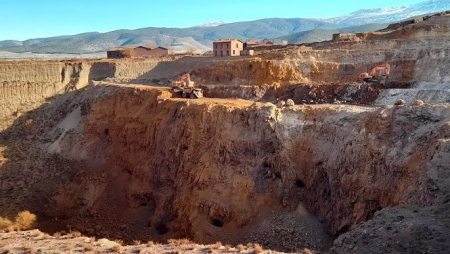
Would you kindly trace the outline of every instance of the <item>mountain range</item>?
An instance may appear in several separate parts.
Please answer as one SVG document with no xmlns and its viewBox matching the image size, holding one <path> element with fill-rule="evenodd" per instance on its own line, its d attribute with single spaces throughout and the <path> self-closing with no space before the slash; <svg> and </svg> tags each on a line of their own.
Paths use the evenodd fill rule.
<svg viewBox="0 0 450 254">
<path fill-rule="evenodd" d="M 429 0 L 414 5 L 384 8 L 364 9 L 342 16 L 326 19 L 298 18 L 270 18 L 251 21 L 230 23 L 212 22 L 189 28 L 164 28 L 150 27 L 132 30 L 117 30 L 105 33 L 91 32 L 81 34 L 55 37 L 32 39 L 21 41 L 10 40 L 0 41 L 0 51 L 16 52 L 53 53 L 68 53 L 77 54 L 103 52 L 112 47 L 119 47 L 150 44 L 169 47 L 173 52 L 181 52 L 186 50 L 203 52 L 212 49 L 212 41 L 222 38 L 234 38 L 245 40 L 249 38 L 262 39 L 267 38 L 277 42 L 286 41 L 290 43 L 302 43 L 316 41 L 330 40 L 333 33 L 342 32 L 362 32 L 381 29 L 391 23 L 410 18 L 443 11 L 450 10 L 450 0 Z"/>
</svg>

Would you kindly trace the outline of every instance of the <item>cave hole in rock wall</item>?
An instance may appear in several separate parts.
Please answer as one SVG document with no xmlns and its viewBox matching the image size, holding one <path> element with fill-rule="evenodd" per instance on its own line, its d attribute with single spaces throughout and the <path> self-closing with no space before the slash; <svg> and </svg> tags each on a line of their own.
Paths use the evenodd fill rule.
<svg viewBox="0 0 450 254">
<path fill-rule="evenodd" d="M 305 186 L 304 182 L 302 180 L 298 179 L 295 181 L 295 183 L 296 187 L 300 188 L 304 188 Z"/>
<path fill-rule="evenodd" d="M 164 224 L 160 224 L 155 227 L 157 231 L 160 235 L 163 235 L 169 232 L 171 230 Z"/>
<path fill-rule="evenodd" d="M 211 222 L 212 225 L 216 227 L 222 227 L 224 226 L 223 222 L 219 219 L 212 219 Z"/>
</svg>

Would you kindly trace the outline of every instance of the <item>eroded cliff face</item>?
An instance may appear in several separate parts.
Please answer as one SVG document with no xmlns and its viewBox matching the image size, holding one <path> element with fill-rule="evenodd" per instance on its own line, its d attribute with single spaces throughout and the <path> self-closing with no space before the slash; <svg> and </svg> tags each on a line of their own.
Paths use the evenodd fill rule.
<svg viewBox="0 0 450 254">
<path fill-rule="evenodd" d="M 30 110 L 36 109 L 44 103 L 51 101 L 51 97 L 78 89 L 82 89 L 93 82 L 110 78 L 118 78 L 135 79 L 141 75 L 149 71 L 163 59 L 143 59 L 132 62 L 128 60 L 119 61 L 109 60 L 84 60 L 62 61 L 35 60 L 5 61 L 0 62 L 0 129 L 4 129 L 13 122 L 16 117 Z M 128 67 L 128 71 L 124 70 Z"/>
<path fill-rule="evenodd" d="M 292 212 L 303 206 L 325 223 L 327 231 L 333 235 L 347 231 L 360 222 L 368 220 L 380 209 L 405 203 L 425 205 L 434 204 L 439 193 L 429 181 L 444 186 L 431 171 L 439 169 L 448 170 L 448 148 L 450 108 L 446 105 L 366 107 L 338 105 L 298 106 L 280 109 L 269 103 L 255 103 L 234 99 L 208 99 L 197 101 L 171 98 L 169 91 L 137 86 L 126 87 L 108 86 L 96 86 L 78 94 L 55 112 L 64 111 L 60 120 L 41 132 L 40 147 L 63 158 L 84 162 L 78 166 L 80 171 L 69 178 L 71 183 L 55 184 L 51 200 L 41 212 L 48 217 L 66 218 L 67 223 L 85 232 L 119 238 L 132 238 L 140 235 L 162 239 L 175 236 L 186 236 L 201 242 L 225 241 L 236 243 L 257 219 L 279 210 Z M 313 246 L 318 250 L 326 248 L 329 239 L 323 232 Z M 266 245 L 273 246 L 278 241 L 272 240 Z M 296 240 L 305 242 L 303 236 L 297 236 Z M 311 232 L 320 232 L 320 226 Z"/>
<path fill-rule="evenodd" d="M 302 80 L 301 72 L 294 63 L 283 60 L 269 60 L 258 58 L 249 58 L 249 59 L 237 61 L 227 61 L 223 62 L 219 61 L 212 65 L 193 73 L 197 76 L 204 82 L 215 84 L 242 85 L 265 86 L 277 86 L 291 82 L 298 82 Z"/>
<path fill-rule="evenodd" d="M 106 186 L 115 189 L 116 197 L 112 197 L 108 193 L 100 194 L 93 203 L 98 207 L 72 207 L 96 213 L 101 211 L 109 205 L 123 211 L 122 205 L 133 210 L 145 210 L 142 223 L 136 226 L 140 228 L 149 228 L 162 234 L 172 232 L 188 236 L 200 242 L 217 238 L 219 232 L 225 232 L 225 228 L 240 228 L 247 224 L 261 212 L 278 204 L 278 197 L 270 192 L 272 183 L 268 182 L 264 184 L 265 162 L 279 145 L 273 137 L 273 133 L 271 129 L 257 123 L 264 117 L 255 114 L 256 108 L 245 109 L 240 106 L 249 106 L 249 102 L 232 102 L 220 106 L 220 102 L 202 103 L 192 101 L 168 99 L 170 92 L 142 88 L 118 89 L 116 94 L 91 104 L 84 125 L 83 133 L 74 133 L 59 141 L 62 152 L 72 155 L 85 154 L 88 160 L 95 158 L 103 160 L 108 167 L 107 172 L 114 181 L 114 186 Z M 66 140 L 76 140 L 85 146 L 74 146 Z"/>
<path fill-rule="evenodd" d="M 53 96 L 88 85 L 90 77 L 89 70 L 90 66 L 89 62 L 70 62 L 48 61 L 4 61 L 0 63 L 0 97 L 0 118 L 1 120 L 0 129 L 6 128 L 18 116 L 28 111 L 39 107 Z"/>
<path fill-rule="evenodd" d="M 0 107 L 1 129 L 6 128 L 18 115 L 38 107 L 55 96 L 83 88 L 94 82 L 105 80 L 123 83 L 140 83 L 157 85 L 166 87 L 170 87 L 170 80 L 175 80 L 180 75 L 187 72 L 193 72 L 192 76 L 197 85 L 204 88 L 207 95 L 222 97 L 236 97 L 248 99 L 260 99 L 268 87 L 279 87 L 280 84 L 297 82 L 302 79 L 295 67 L 281 61 L 266 61 L 259 58 L 246 60 L 241 59 L 220 61 L 220 59 L 207 57 L 174 58 L 101 60 L 53 61 L 6 61 L 0 62 Z"/>
<path fill-rule="evenodd" d="M 296 48 L 287 51 L 290 58 L 299 58 L 306 61 L 306 68 L 311 70 L 311 76 L 303 75 L 311 78 L 312 81 L 342 81 L 353 82 L 358 73 L 370 71 L 376 62 L 389 63 L 391 67 L 390 79 L 393 86 L 397 82 L 448 82 L 450 78 L 445 66 L 447 66 L 450 52 L 448 48 L 450 28 L 450 14 L 445 14 L 430 17 L 422 22 L 401 26 L 396 29 L 365 33 L 359 41 L 343 41 L 314 43 L 310 45 L 310 49 L 304 47 Z"/>
</svg>

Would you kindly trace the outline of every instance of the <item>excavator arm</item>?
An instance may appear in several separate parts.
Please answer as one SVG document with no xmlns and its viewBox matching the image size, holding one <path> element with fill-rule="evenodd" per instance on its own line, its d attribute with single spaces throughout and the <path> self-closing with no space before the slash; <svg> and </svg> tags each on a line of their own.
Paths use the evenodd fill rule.
<svg viewBox="0 0 450 254">
<path fill-rule="evenodd" d="M 388 64 L 382 64 L 375 66 L 371 71 L 369 75 L 372 77 L 374 77 L 377 73 L 381 71 L 384 72 L 385 75 L 389 76 L 390 70 L 390 65 Z"/>
<path fill-rule="evenodd" d="M 191 74 L 187 73 L 183 75 L 182 75 L 180 79 L 178 81 L 174 81 L 172 82 L 172 86 L 181 87 L 187 87 L 191 86 L 192 81 L 190 79 L 190 75 Z"/>
<path fill-rule="evenodd" d="M 178 81 L 173 81 L 172 84 L 172 88 L 173 92 L 180 93 L 183 98 L 188 98 L 186 97 L 193 98 L 202 98 L 203 96 L 203 90 L 200 88 L 194 88 L 194 82 L 190 80 L 190 75 L 191 74 L 187 73 L 183 75 L 182 75 Z"/>
<path fill-rule="evenodd" d="M 364 81 L 367 82 L 377 82 L 383 85 L 384 87 L 386 84 L 386 80 L 388 79 L 390 72 L 390 65 L 388 64 L 378 64 L 374 67 L 373 67 L 370 73 L 360 73 L 358 76 L 358 80 Z"/>
</svg>

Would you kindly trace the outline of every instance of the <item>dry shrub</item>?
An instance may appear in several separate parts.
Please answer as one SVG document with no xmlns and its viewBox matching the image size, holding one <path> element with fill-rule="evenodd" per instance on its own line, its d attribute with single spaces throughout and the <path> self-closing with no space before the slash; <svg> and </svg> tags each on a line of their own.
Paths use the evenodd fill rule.
<svg viewBox="0 0 450 254">
<path fill-rule="evenodd" d="M 139 240 L 133 240 L 134 245 L 141 245 L 141 241 Z"/>
<path fill-rule="evenodd" d="M 68 234 L 71 236 L 75 238 L 76 237 L 81 237 L 82 236 L 81 232 L 77 231 L 72 231 Z"/>
<path fill-rule="evenodd" d="M 53 235 L 54 237 L 59 238 L 61 237 L 61 232 L 55 232 Z"/>
<path fill-rule="evenodd" d="M 168 244 L 173 244 L 176 249 L 175 253 L 185 253 L 186 250 L 192 250 L 196 247 L 193 247 L 194 242 L 187 238 L 183 238 L 179 239 L 169 239 L 167 240 Z M 211 246 L 210 248 L 211 252 L 213 248 Z M 149 245 L 148 245 L 150 247 L 154 245 Z M 151 243 L 153 244 L 153 242 Z M 184 252 L 183 250 L 184 248 Z"/>
<path fill-rule="evenodd" d="M 29 212 L 30 211 L 24 210 L 26 211 L 19 212 L 15 218 L 14 222 L 13 222 L 7 218 L 0 217 L 0 229 L 6 230 L 8 231 L 12 231 L 16 229 L 19 230 L 27 230 L 32 228 L 36 221 L 36 215 Z"/>
<path fill-rule="evenodd" d="M 263 247 L 259 244 L 254 244 L 254 253 L 261 253 L 263 251 Z"/>
<path fill-rule="evenodd" d="M 123 246 L 124 243 L 123 240 L 119 239 L 117 239 L 113 241 L 116 242 L 119 246 Z"/>
<path fill-rule="evenodd" d="M 7 227 L 5 231 L 9 233 L 10 232 L 15 231 L 15 229 L 14 225 L 11 225 Z"/>
<path fill-rule="evenodd" d="M 147 242 L 147 246 L 150 247 L 152 247 L 156 244 L 154 242 L 150 240 L 150 241 Z"/>
<path fill-rule="evenodd" d="M 184 238 L 180 239 L 182 244 L 188 245 L 189 244 L 194 244 L 194 242 L 187 238 Z"/>
<path fill-rule="evenodd" d="M 193 243 L 190 239 L 186 238 L 183 238 L 179 239 L 169 239 L 166 241 L 170 244 L 179 245 L 184 245 L 193 244 Z"/>
<path fill-rule="evenodd" d="M 236 247 L 240 252 L 245 250 L 245 246 L 242 244 L 237 245 Z"/>
<path fill-rule="evenodd" d="M 249 243 L 251 242 L 247 243 L 246 247 L 248 248 L 252 248 L 253 247 L 253 243 Z"/>
<path fill-rule="evenodd" d="M 121 49 L 121 52 L 123 56 L 127 58 L 131 58 L 135 56 L 134 52 L 132 48 L 123 48 L 125 49 Z"/>
<path fill-rule="evenodd" d="M 6 229 L 12 225 L 13 224 L 12 221 L 6 218 L 0 217 L 0 230 L 2 230 Z"/>
<path fill-rule="evenodd" d="M 26 127 L 30 127 L 32 125 L 33 121 L 33 119 L 27 119 L 24 124 Z"/>
<path fill-rule="evenodd" d="M 32 228 L 36 221 L 36 215 L 29 212 L 29 211 L 26 210 L 19 213 L 18 214 L 15 219 L 15 223 L 14 223 L 17 229 L 22 230 L 27 230 Z"/>
<path fill-rule="evenodd" d="M 230 244 L 226 244 L 224 247 L 228 250 L 232 248 Z"/>
</svg>

